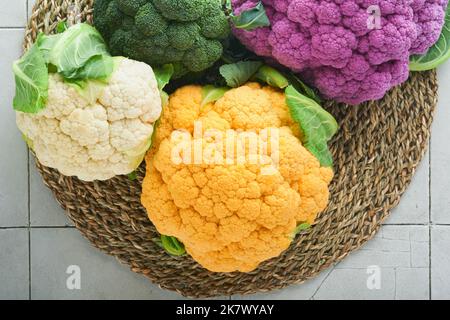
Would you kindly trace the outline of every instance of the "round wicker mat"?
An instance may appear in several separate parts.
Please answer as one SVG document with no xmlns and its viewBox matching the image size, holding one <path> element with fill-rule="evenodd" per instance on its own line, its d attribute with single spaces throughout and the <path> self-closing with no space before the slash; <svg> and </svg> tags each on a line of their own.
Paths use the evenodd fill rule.
<svg viewBox="0 0 450 320">
<path fill-rule="evenodd" d="M 44 180 L 75 225 L 93 245 L 130 266 L 133 271 L 144 274 L 152 281 L 162 287 L 190 297 L 208 297 L 235 294 L 246 294 L 282 288 L 295 283 L 300 283 L 316 275 L 322 270 L 342 259 L 374 236 L 391 209 L 397 205 L 426 149 L 430 132 L 433 111 L 437 102 L 437 75 L 433 72 L 414 73 L 408 82 L 390 92 L 384 100 L 355 107 L 328 103 L 327 108 L 338 120 L 342 127 L 332 143 L 336 175 L 331 187 L 332 197 L 328 209 L 320 215 L 315 226 L 296 238 L 291 247 L 281 256 L 264 263 L 254 272 L 247 274 L 238 273 L 228 274 L 213 273 L 206 271 L 188 257 L 170 257 L 153 242 L 157 234 L 140 203 L 140 185 L 144 171 L 141 166 L 138 181 L 131 181 L 126 177 L 119 177 L 103 182 L 86 183 L 74 178 L 62 176 L 55 170 L 37 165 Z M 39 31 L 51 33 L 60 19 L 65 19 L 70 5 L 77 3 L 80 7 L 81 19 L 90 21 L 91 17 L 93 0 L 38 0 L 32 14 L 26 33 L 25 49 L 34 41 Z"/>
</svg>

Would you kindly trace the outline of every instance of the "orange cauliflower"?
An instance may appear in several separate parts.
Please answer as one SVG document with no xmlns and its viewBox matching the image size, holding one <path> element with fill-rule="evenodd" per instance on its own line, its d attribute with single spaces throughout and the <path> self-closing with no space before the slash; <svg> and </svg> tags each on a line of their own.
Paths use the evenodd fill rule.
<svg viewBox="0 0 450 320">
<path fill-rule="evenodd" d="M 186 86 L 176 91 L 170 98 L 169 104 L 164 111 L 155 137 L 154 148 L 146 157 L 147 173 L 143 183 L 142 202 L 147 210 L 150 219 L 160 233 L 178 238 L 185 246 L 188 253 L 205 268 L 214 272 L 251 272 L 262 262 L 279 255 L 290 246 L 297 224 L 302 223 L 313 223 L 317 215 L 326 208 L 329 196 L 328 186 L 333 176 L 332 168 L 322 167 L 319 162 L 300 142 L 298 125 L 291 119 L 284 92 L 268 87 L 263 87 L 258 84 L 251 83 L 226 92 L 219 100 L 204 105 L 201 86 Z M 224 150 L 211 148 L 215 137 L 194 136 L 194 122 L 199 120 L 204 130 L 213 129 L 231 134 L 246 131 L 259 133 L 266 129 L 268 141 L 276 128 L 279 136 L 278 142 L 279 158 L 277 169 L 270 174 L 263 174 L 262 167 L 268 165 L 234 161 L 219 164 L 206 161 L 189 163 L 173 161 L 173 153 L 179 142 L 172 133 L 181 129 L 193 139 L 187 145 L 193 151 L 199 144 L 204 154 L 208 148 L 213 157 Z M 272 145 L 266 149 L 266 156 L 273 156 L 274 149 Z"/>
</svg>

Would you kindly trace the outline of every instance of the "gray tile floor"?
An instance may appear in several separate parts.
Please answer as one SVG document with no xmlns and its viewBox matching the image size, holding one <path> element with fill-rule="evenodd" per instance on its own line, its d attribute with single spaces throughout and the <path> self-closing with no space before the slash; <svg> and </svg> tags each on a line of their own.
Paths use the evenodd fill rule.
<svg viewBox="0 0 450 320">
<path fill-rule="evenodd" d="M 89 244 L 71 225 L 42 182 L 15 125 L 12 108 L 13 82 L 11 63 L 20 55 L 25 23 L 33 1 L 19 0 L 0 0 L 0 148 L 1 152 L 0 163 L 0 299 L 178 299 L 182 298 L 176 294 L 162 290 L 142 277 L 133 273 L 113 259 L 92 248 Z M 272 293 L 256 295 L 245 298 L 280 299 L 450 299 L 450 198 L 447 193 L 450 188 L 450 149 L 448 143 L 450 135 L 450 63 L 439 70 L 440 88 L 440 101 L 433 128 L 430 151 L 422 163 L 411 186 L 400 204 L 375 239 L 340 263 L 305 284 Z M 79 283 L 71 276 L 80 274 Z M 245 297 L 234 295 L 233 299 L 241 299 Z"/>
</svg>

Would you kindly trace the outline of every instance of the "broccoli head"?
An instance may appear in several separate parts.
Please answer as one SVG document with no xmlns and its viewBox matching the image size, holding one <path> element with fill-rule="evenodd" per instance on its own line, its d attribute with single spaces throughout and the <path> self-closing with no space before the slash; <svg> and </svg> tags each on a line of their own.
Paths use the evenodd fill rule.
<svg viewBox="0 0 450 320">
<path fill-rule="evenodd" d="M 109 44 L 111 53 L 128 57 L 156 66 L 170 63 L 174 65 L 175 71 L 175 77 L 180 77 L 190 72 L 200 72 L 212 66 L 221 56 L 223 52 L 223 41 L 231 33 L 227 18 L 223 10 L 221 0 L 96 0 L 94 6 L 94 24 Z"/>
</svg>

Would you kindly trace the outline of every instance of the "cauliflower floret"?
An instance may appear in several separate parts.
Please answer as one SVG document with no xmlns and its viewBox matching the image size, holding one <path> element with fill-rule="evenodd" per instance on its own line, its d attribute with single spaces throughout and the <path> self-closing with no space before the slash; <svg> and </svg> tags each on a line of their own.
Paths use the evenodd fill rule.
<svg viewBox="0 0 450 320">
<path fill-rule="evenodd" d="M 270 87 L 263 87 L 252 83 L 229 91 L 218 101 L 202 107 L 202 88 L 198 86 L 186 86 L 176 91 L 171 97 L 155 136 L 155 147 L 147 156 L 147 173 L 143 183 L 142 202 L 147 210 L 149 217 L 160 233 L 178 238 L 185 246 L 188 253 L 206 269 L 216 272 L 251 271 L 264 261 L 279 255 L 288 248 L 293 238 L 294 231 L 298 223 L 313 223 L 317 215 L 326 208 L 329 196 L 328 186 L 333 176 L 332 168 L 321 167 L 319 162 L 301 143 L 294 122 L 290 117 L 284 94 Z M 248 162 L 238 164 L 236 151 L 230 163 L 209 163 L 205 161 L 197 163 L 175 162 L 172 155 L 181 139 L 173 137 L 173 132 L 181 130 L 192 137 L 185 150 L 193 150 L 200 145 L 204 155 L 216 141 L 210 137 L 197 137 L 194 128 L 194 121 L 199 121 L 205 130 L 213 128 L 221 132 L 230 134 L 234 142 L 234 135 L 244 130 L 267 135 L 263 140 L 268 142 L 277 131 L 279 160 L 277 170 L 268 175 L 263 172 L 264 165 Z M 264 155 L 270 157 L 275 150 L 270 143 Z M 225 143 L 222 149 L 214 149 L 220 154 L 225 155 Z"/>
<path fill-rule="evenodd" d="M 58 74 L 49 74 L 48 101 L 45 108 L 37 114 L 33 114 L 17 112 L 17 125 L 30 142 L 39 161 L 45 166 L 57 169 L 64 175 L 75 176 L 84 181 L 106 180 L 116 176 L 130 173 L 140 164 L 148 148 L 153 131 L 154 122 L 159 118 L 162 110 L 161 99 L 156 79 L 150 66 L 143 63 L 123 58 L 120 58 L 107 86 L 103 89 L 95 103 L 91 103 L 80 95 L 75 88 L 66 84 Z"/>
<path fill-rule="evenodd" d="M 149 66 L 142 63 L 138 63 L 134 60 L 124 59 L 119 69 L 115 71 L 103 93 L 99 98 L 99 102 L 106 107 L 109 121 L 115 121 L 125 119 L 134 119 L 139 118 L 146 123 L 153 123 L 160 117 L 161 111 L 161 106 L 155 108 L 154 103 L 148 103 L 159 99 L 158 86 L 155 77 L 152 77 L 153 72 L 149 70 Z"/>
<path fill-rule="evenodd" d="M 382 98 L 389 89 L 407 80 L 409 73 L 409 56 L 416 54 L 424 54 L 439 38 L 444 22 L 445 11 L 449 0 L 283 0 L 262 0 L 272 26 L 249 30 L 234 28 L 234 33 L 241 42 L 258 55 L 274 60 L 298 73 L 314 85 L 328 98 L 347 103 L 354 104 Z M 260 0 L 230 0 L 236 15 L 255 6 Z"/>
</svg>

